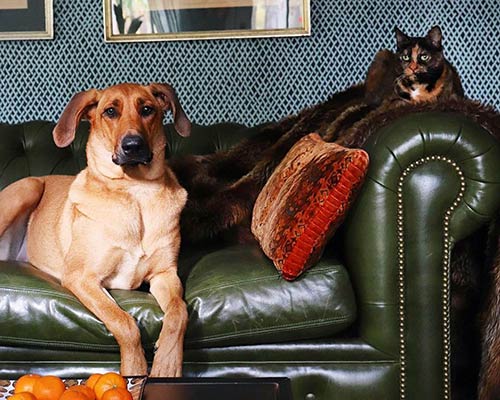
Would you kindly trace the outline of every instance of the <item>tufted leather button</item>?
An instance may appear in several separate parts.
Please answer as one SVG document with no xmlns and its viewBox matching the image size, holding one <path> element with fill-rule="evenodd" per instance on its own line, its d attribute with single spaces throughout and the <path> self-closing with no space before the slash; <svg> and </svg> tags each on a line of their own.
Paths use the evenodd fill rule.
<svg viewBox="0 0 500 400">
<path fill-rule="evenodd" d="M 316 396 L 312 393 L 308 393 L 305 397 L 305 400 L 316 400 Z"/>
</svg>

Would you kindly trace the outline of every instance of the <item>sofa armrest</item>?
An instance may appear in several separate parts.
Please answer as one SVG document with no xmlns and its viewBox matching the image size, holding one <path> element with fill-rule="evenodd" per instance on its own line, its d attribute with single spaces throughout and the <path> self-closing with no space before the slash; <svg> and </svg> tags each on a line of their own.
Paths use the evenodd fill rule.
<svg viewBox="0 0 500 400">
<path fill-rule="evenodd" d="M 346 232 L 345 248 L 346 264 L 351 274 L 359 308 L 359 327 L 361 337 L 376 348 L 400 359 L 400 386 L 401 398 L 417 398 L 436 399 L 449 398 L 450 384 L 450 252 L 454 243 L 467 236 L 489 220 L 500 206 L 500 144 L 490 133 L 474 122 L 457 113 L 423 112 L 408 115 L 391 123 L 372 136 L 364 147 L 370 153 L 371 163 L 364 186 L 344 225 Z"/>
</svg>

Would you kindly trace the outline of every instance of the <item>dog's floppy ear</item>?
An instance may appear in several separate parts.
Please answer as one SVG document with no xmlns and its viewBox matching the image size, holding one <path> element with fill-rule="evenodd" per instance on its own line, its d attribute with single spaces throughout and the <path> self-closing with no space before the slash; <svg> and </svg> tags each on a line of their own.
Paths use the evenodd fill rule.
<svg viewBox="0 0 500 400">
<path fill-rule="evenodd" d="M 170 85 L 163 83 L 153 83 L 149 85 L 149 87 L 152 93 L 159 101 L 164 111 L 171 109 L 173 114 L 175 130 L 182 136 L 186 137 L 190 135 L 191 129 L 191 123 L 184 112 L 180 104 L 174 89 Z"/>
<path fill-rule="evenodd" d="M 92 89 L 87 91 L 81 92 L 74 95 L 64 110 L 58 122 L 53 131 L 53 137 L 55 144 L 59 147 L 66 147 L 74 141 L 77 126 L 81 119 L 86 115 L 90 108 L 96 105 L 98 101 L 98 95 L 99 91 L 95 89 Z"/>
</svg>

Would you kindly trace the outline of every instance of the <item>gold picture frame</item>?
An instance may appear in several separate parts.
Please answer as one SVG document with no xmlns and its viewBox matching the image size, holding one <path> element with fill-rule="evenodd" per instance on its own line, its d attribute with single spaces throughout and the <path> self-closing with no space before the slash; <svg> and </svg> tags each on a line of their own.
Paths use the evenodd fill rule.
<svg viewBox="0 0 500 400">
<path fill-rule="evenodd" d="M 222 39 L 288 36 L 310 36 L 310 0 L 103 0 L 104 28 L 105 42 L 122 42 L 147 41 Z"/>
<path fill-rule="evenodd" d="M 53 30 L 53 0 L 0 0 L 0 40 L 17 40 L 48 39 L 53 39 L 54 35 Z"/>
</svg>

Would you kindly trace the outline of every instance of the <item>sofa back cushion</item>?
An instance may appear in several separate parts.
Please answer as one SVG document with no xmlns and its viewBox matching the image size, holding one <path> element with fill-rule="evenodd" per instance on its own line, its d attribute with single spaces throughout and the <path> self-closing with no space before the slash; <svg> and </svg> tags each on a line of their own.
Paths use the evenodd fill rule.
<svg viewBox="0 0 500 400">
<path fill-rule="evenodd" d="M 74 142 L 66 148 L 57 148 L 52 139 L 52 131 L 55 125 L 53 122 L 35 121 L 16 125 L 0 124 L 0 189 L 15 181 L 28 176 L 61 175 L 75 175 L 86 166 L 85 148 L 88 136 L 88 123 L 82 123 L 78 128 Z"/>
<path fill-rule="evenodd" d="M 44 121 L 34 121 L 14 125 L 0 123 L 0 190 L 12 182 L 28 176 L 61 175 L 75 175 L 86 166 L 86 156 L 85 152 L 89 131 L 89 123 L 84 121 L 79 124 L 74 141 L 71 145 L 65 148 L 59 148 L 53 143 L 52 133 L 55 123 Z M 175 131 L 172 124 L 165 125 L 165 131 L 168 142 L 166 153 L 167 158 L 189 154 L 206 154 L 227 149 L 245 137 L 251 134 L 260 127 L 247 128 L 243 125 L 232 123 L 221 123 L 208 126 L 193 125 L 191 136 L 187 138 L 180 137 Z"/>
</svg>

